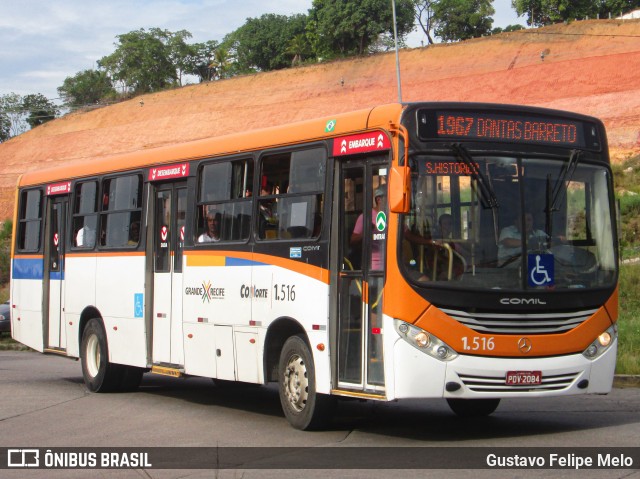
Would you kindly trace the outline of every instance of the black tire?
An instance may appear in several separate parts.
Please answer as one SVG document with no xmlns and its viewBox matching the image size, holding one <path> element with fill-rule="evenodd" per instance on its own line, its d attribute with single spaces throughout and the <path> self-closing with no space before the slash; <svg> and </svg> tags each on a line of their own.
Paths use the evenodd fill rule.
<svg viewBox="0 0 640 479">
<path fill-rule="evenodd" d="M 120 375 L 121 375 L 120 382 L 118 390 L 124 392 L 131 392 L 135 391 L 139 388 L 145 369 L 133 366 L 120 365 L 121 372 Z"/>
<path fill-rule="evenodd" d="M 256 389 L 262 387 L 262 384 L 242 382 L 242 381 L 229 380 L 225 380 L 216 378 L 211 378 L 216 387 L 222 390 L 227 391 L 231 391 L 251 389 Z"/>
<path fill-rule="evenodd" d="M 448 398 L 447 401 L 449 406 L 454 413 L 459 416 L 468 418 L 475 417 L 481 417 L 490 415 L 496 410 L 500 402 L 500 399 L 456 399 Z"/>
<path fill-rule="evenodd" d="M 335 403 L 335 398 L 328 395 L 315 393 L 315 370 L 312 355 L 306 342 L 301 336 L 291 336 L 285 343 L 281 351 L 278 373 L 279 391 L 280 401 L 286 418 L 294 428 L 302 430 L 310 430 L 322 428 L 330 421 Z"/>
<path fill-rule="evenodd" d="M 97 319 L 91 319 L 88 323 L 83 333 L 81 347 L 81 359 L 84 382 L 88 389 L 92 392 L 112 392 L 120 389 L 122 382 L 122 366 L 108 362 L 108 347 L 105 332 L 101 320 Z"/>
</svg>

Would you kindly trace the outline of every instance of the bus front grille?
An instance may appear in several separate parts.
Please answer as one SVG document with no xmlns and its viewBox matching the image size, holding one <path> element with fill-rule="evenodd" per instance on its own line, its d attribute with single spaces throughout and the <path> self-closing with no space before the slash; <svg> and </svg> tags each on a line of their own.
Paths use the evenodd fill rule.
<svg viewBox="0 0 640 479">
<path fill-rule="evenodd" d="M 468 375 L 458 374 L 459 378 L 468 389 L 474 392 L 483 393 L 536 392 L 557 391 L 570 387 L 574 380 L 578 377 L 579 373 L 567 373 L 567 374 L 548 376 L 543 376 L 541 384 L 537 385 L 516 386 L 512 385 L 507 385 L 504 376 L 500 377 L 482 376 Z"/>
<path fill-rule="evenodd" d="M 443 309 L 443 311 L 457 321 L 477 332 L 484 334 L 529 335 L 554 334 L 564 333 L 575 328 L 590 318 L 597 310 L 587 310 L 564 313 L 523 314 L 479 313 L 471 313 L 460 311 Z"/>
</svg>

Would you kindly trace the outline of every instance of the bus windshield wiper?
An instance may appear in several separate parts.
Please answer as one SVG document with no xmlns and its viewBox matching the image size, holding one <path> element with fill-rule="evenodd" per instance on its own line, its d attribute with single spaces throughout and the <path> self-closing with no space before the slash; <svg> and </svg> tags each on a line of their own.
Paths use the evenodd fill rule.
<svg viewBox="0 0 640 479">
<path fill-rule="evenodd" d="M 497 245 L 499 236 L 497 211 L 499 207 L 499 204 L 491 183 L 476 163 L 473 162 L 473 158 L 465 147 L 462 144 L 454 143 L 449 146 L 455 155 L 457 160 L 465 164 L 471 173 L 471 175 L 476 181 L 480 195 L 484 202 L 492 209 L 495 240 Z"/>
<path fill-rule="evenodd" d="M 545 211 L 546 231 L 550 238 L 552 235 L 552 213 L 559 211 L 559 205 L 564 199 L 568 188 L 568 184 L 572 179 L 582 154 L 582 150 L 572 150 L 568 162 L 564 164 L 552 190 L 550 186 L 551 182 L 551 174 L 547 175 L 546 185 L 546 206 Z"/>
<path fill-rule="evenodd" d="M 460 144 L 454 144 L 456 143 L 450 145 L 450 147 L 455 154 L 457 160 L 466 165 L 473 178 L 476 179 L 482 198 L 490 208 L 495 209 L 499 207 L 498 201 L 490 182 L 479 167 L 474 163 L 472 158 L 467 149 Z"/>
<path fill-rule="evenodd" d="M 564 166 L 554 186 L 552 194 L 552 199 L 550 207 L 550 212 L 558 211 L 558 206 L 562 197 L 563 200 L 567 190 L 567 183 L 571 181 L 575 172 L 579 160 L 582 155 L 582 151 L 578 150 L 572 150 L 568 162 Z"/>
</svg>

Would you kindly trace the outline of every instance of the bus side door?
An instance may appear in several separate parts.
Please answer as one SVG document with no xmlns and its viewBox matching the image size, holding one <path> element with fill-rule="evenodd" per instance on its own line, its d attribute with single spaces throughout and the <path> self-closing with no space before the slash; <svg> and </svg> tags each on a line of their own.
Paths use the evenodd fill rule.
<svg viewBox="0 0 640 479">
<path fill-rule="evenodd" d="M 182 302 L 184 231 L 186 220 L 187 190 L 186 181 L 158 185 L 155 192 L 153 247 L 154 268 L 153 275 L 152 360 L 154 364 L 184 365 L 184 356 L 182 322 Z"/>
<path fill-rule="evenodd" d="M 44 287 L 45 299 L 45 349 L 57 349 L 62 350 L 66 349 L 66 329 L 64 323 L 64 308 L 65 266 L 66 224 L 68 209 L 68 196 L 50 196 L 48 200 L 48 222 L 46 231 Z"/>
<path fill-rule="evenodd" d="M 386 259 L 387 211 L 386 201 L 387 155 L 371 157 L 365 160 L 347 160 L 339 163 L 339 186 L 334 204 L 340 204 L 339 221 L 338 287 L 337 364 L 338 388 L 347 390 L 364 391 L 375 394 L 384 394 L 382 309 Z"/>
</svg>

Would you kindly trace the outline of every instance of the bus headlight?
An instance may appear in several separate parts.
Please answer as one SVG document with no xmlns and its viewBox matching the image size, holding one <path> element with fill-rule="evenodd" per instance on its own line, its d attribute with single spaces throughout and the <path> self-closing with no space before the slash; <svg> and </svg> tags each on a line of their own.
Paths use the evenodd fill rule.
<svg viewBox="0 0 640 479">
<path fill-rule="evenodd" d="M 609 332 L 605 332 L 598 337 L 598 341 L 602 347 L 608 347 L 610 344 L 612 340 L 611 334 Z"/>
<path fill-rule="evenodd" d="M 604 353 L 611 345 L 614 341 L 617 336 L 617 325 L 613 325 L 606 330 L 606 331 L 599 335 L 597 339 L 587 347 L 583 353 L 582 353 L 586 358 L 591 360 L 595 359 Z"/>
<path fill-rule="evenodd" d="M 422 329 L 400 320 L 394 320 L 396 330 L 401 337 L 415 348 L 437 359 L 444 361 L 449 361 L 459 356 L 454 350 L 441 340 L 432 334 Z"/>
</svg>

